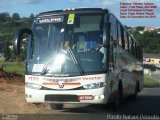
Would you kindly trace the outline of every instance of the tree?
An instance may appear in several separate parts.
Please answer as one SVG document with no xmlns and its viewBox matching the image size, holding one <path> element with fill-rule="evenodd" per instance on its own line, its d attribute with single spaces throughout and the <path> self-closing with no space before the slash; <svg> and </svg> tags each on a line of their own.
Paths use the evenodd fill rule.
<svg viewBox="0 0 160 120">
<path fill-rule="evenodd" d="M 31 13 L 29 18 L 30 20 L 34 20 L 34 15 L 35 14 Z"/>
<path fill-rule="evenodd" d="M 9 44 L 8 42 L 4 50 L 4 55 L 5 61 L 9 61 L 11 57 L 11 49 L 9 48 Z"/>
<path fill-rule="evenodd" d="M 145 27 L 143 26 L 138 26 L 137 28 L 136 26 L 136 31 L 143 31 Z"/>
<path fill-rule="evenodd" d="M 157 33 L 157 31 L 143 32 L 145 33 L 141 34 L 137 31 L 133 33 L 134 38 L 143 46 L 144 52 L 149 53 L 153 53 L 155 51 L 160 51 L 160 41 L 159 43 L 160 39 L 160 34 Z"/>
<path fill-rule="evenodd" d="M 5 22 L 9 20 L 10 20 L 10 14 L 7 12 L 2 12 L 4 13 L 0 13 L 0 22 Z"/>
<path fill-rule="evenodd" d="M 20 20 L 20 17 L 18 13 L 13 13 L 12 18 L 13 21 L 17 21 Z"/>
</svg>

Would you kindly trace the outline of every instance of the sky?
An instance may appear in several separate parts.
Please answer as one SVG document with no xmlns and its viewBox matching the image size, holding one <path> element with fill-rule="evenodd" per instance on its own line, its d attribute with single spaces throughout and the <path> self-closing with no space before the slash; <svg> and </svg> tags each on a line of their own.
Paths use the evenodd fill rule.
<svg viewBox="0 0 160 120">
<path fill-rule="evenodd" d="M 9 12 L 11 16 L 14 13 L 19 13 L 21 17 L 29 17 L 31 13 L 35 14 L 35 15 L 41 12 L 56 10 L 58 9 L 71 8 L 90 7 L 107 8 L 118 17 L 119 20 L 124 24 L 128 26 L 133 26 L 131 27 L 138 26 L 147 26 L 160 27 L 160 0 L 0 0 L 0 13 L 5 12 Z M 156 18 L 149 18 L 145 19 L 139 18 L 140 19 L 134 18 L 130 18 L 132 19 L 126 18 L 128 19 L 122 18 L 120 18 L 120 2 L 151 2 L 155 4 L 155 5 L 159 7 L 155 10 Z"/>
</svg>

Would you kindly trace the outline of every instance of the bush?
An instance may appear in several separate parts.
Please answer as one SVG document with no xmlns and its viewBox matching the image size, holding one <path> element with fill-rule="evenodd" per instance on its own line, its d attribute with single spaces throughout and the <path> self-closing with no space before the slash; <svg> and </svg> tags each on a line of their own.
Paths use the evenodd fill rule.
<svg viewBox="0 0 160 120">
<path fill-rule="evenodd" d="M 149 69 L 152 71 L 156 71 L 157 67 L 155 65 L 145 64 L 144 63 L 144 68 Z"/>
<path fill-rule="evenodd" d="M 148 88 L 153 87 L 159 87 L 160 85 L 160 83 L 153 79 L 148 76 L 149 77 L 145 76 L 144 79 L 144 87 L 148 87 L 146 88 L 150 87 Z"/>
</svg>

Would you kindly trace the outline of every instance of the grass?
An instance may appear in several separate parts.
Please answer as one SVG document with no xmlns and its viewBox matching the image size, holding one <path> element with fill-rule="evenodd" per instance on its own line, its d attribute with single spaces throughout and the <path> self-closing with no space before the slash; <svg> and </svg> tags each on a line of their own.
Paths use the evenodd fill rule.
<svg viewBox="0 0 160 120">
<path fill-rule="evenodd" d="M 160 87 L 160 83 L 157 81 L 147 76 L 144 76 L 144 87 L 149 87 L 147 88 L 156 87 Z"/>
<path fill-rule="evenodd" d="M 13 62 L 0 61 L 0 64 L 3 64 L 3 69 L 5 72 L 18 74 L 23 75 L 25 75 L 25 65 L 21 63 Z"/>
</svg>

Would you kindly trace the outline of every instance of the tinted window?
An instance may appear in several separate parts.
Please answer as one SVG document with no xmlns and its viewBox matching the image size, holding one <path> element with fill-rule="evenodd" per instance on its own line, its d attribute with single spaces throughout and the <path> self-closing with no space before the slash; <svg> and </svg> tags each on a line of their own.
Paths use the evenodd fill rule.
<svg viewBox="0 0 160 120">
<path fill-rule="evenodd" d="M 111 27 L 111 36 L 113 40 L 117 40 L 117 23 L 116 18 L 112 15 L 110 15 L 110 19 Z"/>
</svg>

